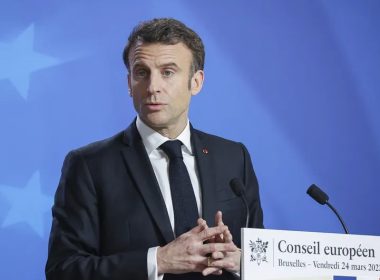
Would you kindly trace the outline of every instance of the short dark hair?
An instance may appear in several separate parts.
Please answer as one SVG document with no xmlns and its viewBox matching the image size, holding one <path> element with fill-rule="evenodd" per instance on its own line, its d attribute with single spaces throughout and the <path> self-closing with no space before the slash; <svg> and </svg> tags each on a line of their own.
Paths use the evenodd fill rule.
<svg viewBox="0 0 380 280">
<path fill-rule="evenodd" d="M 204 68 L 205 52 L 203 43 L 198 34 L 181 22 L 172 18 L 156 18 L 154 19 L 142 22 L 135 27 L 129 36 L 127 44 L 124 49 L 123 54 L 123 60 L 129 72 L 130 71 L 129 58 L 130 50 L 137 42 L 148 43 L 160 43 L 170 45 L 181 43 L 185 44 L 191 51 L 193 56 L 192 67 L 192 74 L 199 70 L 203 70 Z"/>
</svg>

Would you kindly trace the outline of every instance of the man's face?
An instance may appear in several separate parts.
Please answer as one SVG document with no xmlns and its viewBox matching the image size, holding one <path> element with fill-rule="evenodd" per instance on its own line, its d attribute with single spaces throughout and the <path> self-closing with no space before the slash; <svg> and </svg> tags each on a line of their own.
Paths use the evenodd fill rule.
<svg viewBox="0 0 380 280">
<path fill-rule="evenodd" d="M 168 45 L 157 43 L 138 43 L 131 49 L 129 57 L 130 68 L 130 73 L 128 76 L 128 82 L 131 92 L 135 109 L 140 118 L 149 126 L 155 130 L 168 137 L 173 138 L 179 135 L 184 128 L 187 122 L 188 113 L 191 96 L 197 94 L 201 89 L 203 82 L 203 71 L 198 71 L 190 77 L 191 66 L 192 62 L 192 53 L 182 42 L 174 45 Z"/>
</svg>

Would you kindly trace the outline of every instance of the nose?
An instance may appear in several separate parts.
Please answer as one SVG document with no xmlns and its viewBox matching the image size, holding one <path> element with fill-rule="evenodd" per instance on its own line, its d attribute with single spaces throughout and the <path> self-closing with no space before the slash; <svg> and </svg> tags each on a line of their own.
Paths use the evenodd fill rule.
<svg viewBox="0 0 380 280">
<path fill-rule="evenodd" d="M 161 92 L 162 88 L 162 79 L 160 74 L 158 73 L 151 73 L 148 84 L 147 91 L 151 94 L 156 94 Z"/>
</svg>

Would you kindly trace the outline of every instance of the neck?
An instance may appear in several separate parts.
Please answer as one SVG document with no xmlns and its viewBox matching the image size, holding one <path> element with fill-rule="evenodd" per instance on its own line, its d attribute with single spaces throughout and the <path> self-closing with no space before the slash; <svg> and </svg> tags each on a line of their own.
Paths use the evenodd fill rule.
<svg viewBox="0 0 380 280">
<path fill-rule="evenodd" d="M 154 126 L 148 123 L 141 119 L 142 123 L 143 122 L 152 129 L 154 130 L 163 136 L 168 138 L 171 139 L 175 139 L 183 132 L 187 125 L 188 121 L 187 119 L 179 123 L 171 125 L 159 126 Z"/>
<path fill-rule="evenodd" d="M 186 123 L 180 126 L 173 127 L 155 128 L 151 128 L 153 129 L 162 135 L 170 139 L 174 139 L 176 138 L 182 133 L 186 126 L 187 122 Z"/>
</svg>

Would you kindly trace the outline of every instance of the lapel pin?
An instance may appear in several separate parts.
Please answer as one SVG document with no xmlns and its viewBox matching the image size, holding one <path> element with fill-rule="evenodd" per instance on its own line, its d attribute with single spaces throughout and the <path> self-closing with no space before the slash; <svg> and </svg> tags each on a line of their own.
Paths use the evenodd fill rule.
<svg viewBox="0 0 380 280">
<path fill-rule="evenodd" d="M 207 148 L 203 148 L 202 151 L 204 154 L 208 154 L 209 152 Z"/>
</svg>

